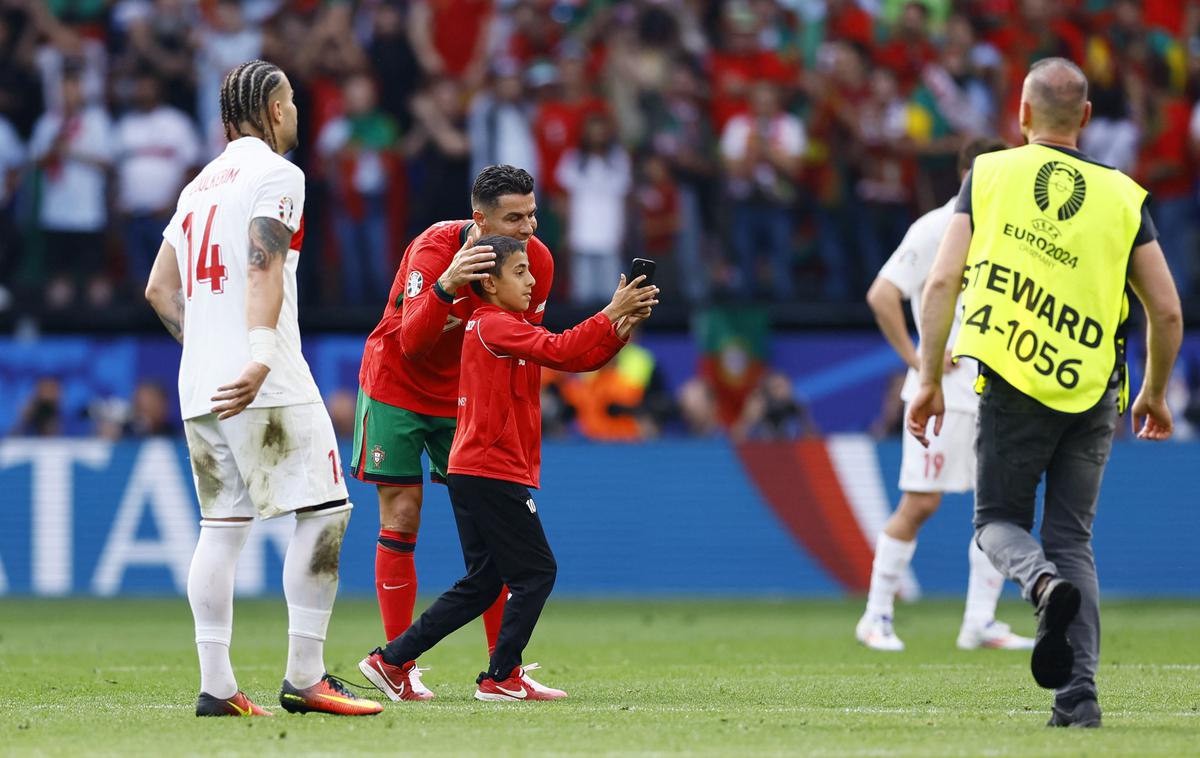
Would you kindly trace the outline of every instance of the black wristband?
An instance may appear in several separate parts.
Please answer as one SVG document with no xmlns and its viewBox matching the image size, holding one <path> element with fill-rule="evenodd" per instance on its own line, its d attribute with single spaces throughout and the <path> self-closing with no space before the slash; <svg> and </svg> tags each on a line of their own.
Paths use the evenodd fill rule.
<svg viewBox="0 0 1200 758">
<path fill-rule="evenodd" d="M 432 288 L 435 295 L 447 304 L 453 304 L 454 298 L 452 294 L 445 291 L 440 284 L 440 280 L 435 280 Z"/>
</svg>

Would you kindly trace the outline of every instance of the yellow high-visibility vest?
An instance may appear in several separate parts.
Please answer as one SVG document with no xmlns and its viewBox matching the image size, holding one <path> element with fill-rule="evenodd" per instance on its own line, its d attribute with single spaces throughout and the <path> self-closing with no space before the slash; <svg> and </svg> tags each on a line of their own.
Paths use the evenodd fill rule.
<svg viewBox="0 0 1200 758">
<path fill-rule="evenodd" d="M 1141 225 L 1141 208 L 1147 192 L 1122 172 L 1083 160 L 1060 150 L 1034 144 L 976 157 L 971 177 L 973 233 L 963 280 L 963 317 L 953 354 L 976 358 L 1018 390 L 1053 409 L 1074 414 L 1090 409 L 1101 399 L 1119 362 L 1122 376 L 1121 411 L 1126 403 L 1123 324 L 1128 313 L 1126 282 L 1132 246 Z"/>
</svg>

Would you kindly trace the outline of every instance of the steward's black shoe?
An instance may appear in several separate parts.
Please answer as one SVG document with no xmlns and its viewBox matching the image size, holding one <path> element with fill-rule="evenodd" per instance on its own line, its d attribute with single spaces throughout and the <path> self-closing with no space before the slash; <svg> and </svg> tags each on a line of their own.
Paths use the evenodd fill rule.
<svg viewBox="0 0 1200 758">
<path fill-rule="evenodd" d="M 1031 658 L 1031 671 L 1036 682 L 1043 688 L 1055 689 L 1066 685 L 1070 679 L 1074 661 L 1074 650 L 1067 636 L 1067 629 L 1077 615 L 1081 604 L 1081 594 L 1078 588 L 1067 580 L 1056 577 L 1048 581 L 1042 592 L 1037 606 L 1038 626 L 1035 643 Z"/>
<path fill-rule="evenodd" d="M 1060 708 L 1056 703 L 1052 709 L 1052 714 L 1046 726 L 1084 728 L 1099 728 L 1101 724 L 1101 710 L 1096 699 L 1086 699 L 1080 701 L 1069 709 Z"/>
</svg>

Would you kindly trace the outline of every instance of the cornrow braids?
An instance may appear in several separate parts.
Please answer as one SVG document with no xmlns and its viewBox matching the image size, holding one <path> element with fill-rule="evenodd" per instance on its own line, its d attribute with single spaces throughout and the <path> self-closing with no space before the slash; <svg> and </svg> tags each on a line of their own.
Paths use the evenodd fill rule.
<svg viewBox="0 0 1200 758">
<path fill-rule="evenodd" d="M 259 132 L 274 151 L 277 147 L 272 120 L 266 116 L 269 94 L 282 83 L 283 73 L 278 66 L 262 60 L 252 60 L 236 67 L 227 74 L 221 88 L 220 107 L 224 132 L 228 141 L 248 135 L 242 131 L 241 124 L 247 123 Z"/>
</svg>

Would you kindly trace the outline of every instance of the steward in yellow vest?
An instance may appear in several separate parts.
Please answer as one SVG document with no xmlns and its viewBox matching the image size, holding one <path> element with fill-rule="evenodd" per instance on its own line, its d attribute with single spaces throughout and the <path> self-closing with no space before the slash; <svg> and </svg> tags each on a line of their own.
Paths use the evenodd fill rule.
<svg viewBox="0 0 1200 758">
<path fill-rule="evenodd" d="M 1006 151 L 981 155 L 975 160 L 970 180 L 970 205 L 974 227 L 963 279 L 963 322 L 953 354 L 976 358 L 1018 390 L 1057 411 L 1076 413 L 1092 408 L 1107 390 L 1116 367 L 1124 379 L 1124 322 L 1129 310 L 1125 289 L 1130 255 L 1143 224 L 1142 208 L 1147 192 L 1120 171 L 1089 161 L 1074 150 L 1032 144 Z M 1128 393 L 1122 387 L 1120 409 L 1123 413 Z"/>
<path fill-rule="evenodd" d="M 979 156 L 965 181 L 923 292 L 920 381 L 906 418 L 907 430 L 927 447 L 930 419 L 939 435 L 946 409 L 941 383 L 945 348 L 960 290 L 965 308 L 954 354 L 974 356 L 985 367 L 976 431 L 975 542 L 998 571 L 1021 586 L 1023 597 L 1036 608 L 1038 628 L 1029 666 L 1037 684 L 1055 691 L 1049 726 L 1101 727 L 1102 718 L 1096 678 L 1100 639 L 1099 586 L 1091 537 L 1105 467 L 1126 393 L 1112 384 L 1113 369 L 1124 369 L 1122 325 L 1128 312 L 1127 283 L 1145 307 L 1147 359 L 1143 385 L 1131 407 L 1134 431 L 1141 440 L 1166 440 L 1173 434 L 1173 418 L 1164 396 L 1183 333 L 1179 298 L 1145 203 L 1146 191 L 1116 170 L 1096 163 L 1077 151 L 1078 135 L 1091 116 L 1087 79 L 1077 65 L 1060 57 L 1035 62 L 1023 84 L 1019 118 L 1027 146 Z M 1036 519 L 1039 485 L 1045 483 L 1039 542 L 1031 532 Z"/>
</svg>

